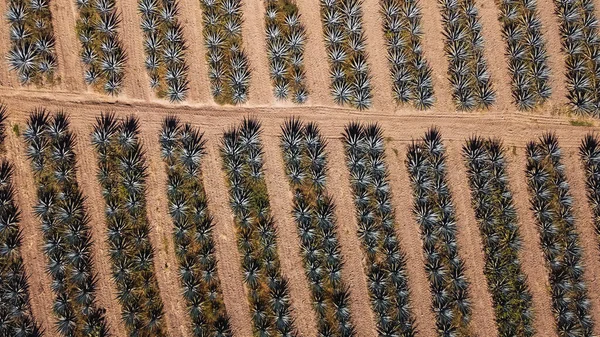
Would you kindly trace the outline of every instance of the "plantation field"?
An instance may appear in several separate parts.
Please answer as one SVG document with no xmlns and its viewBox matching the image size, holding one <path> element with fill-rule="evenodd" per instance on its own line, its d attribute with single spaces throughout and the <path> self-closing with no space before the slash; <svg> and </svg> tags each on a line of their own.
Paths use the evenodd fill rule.
<svg viewBox="0 0 600 337">
<path fill-rule="evenodd" d="M 221 0 L 0 0 L 0 54 L 5 57 L 0 76 L 0 337 L 68 336 L 171 337 L 214 336 L 487 336 L 600 336 L 600 133 L 600 39 L 597 26 L 600 4 L 587 0 L 456 0 L 277 0 L 255 1 Z"/>
</svg>

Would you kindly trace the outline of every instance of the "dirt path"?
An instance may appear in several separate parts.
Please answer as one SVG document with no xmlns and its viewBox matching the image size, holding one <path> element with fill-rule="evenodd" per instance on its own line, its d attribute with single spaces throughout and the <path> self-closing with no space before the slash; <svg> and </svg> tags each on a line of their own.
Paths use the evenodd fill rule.
<svg viewBox="0 0 600 337">
<path fill-rule="evenodd" d="M 298 9 L 301 16 L 301 23 L 306 27 L 307 40 L 305 45 L 304 58 L 304 62 L 306 73 L 306 80 L 309 92 L 308 104 L 327 105 L 333 105 L 329 87 L 330 83 L 328 58 L 323 37 L 323 33 L 320 15 L 320 5 L 317 1 L 311 0 L 296 0 Z"/>
<path fill-rule="evenodd" d="M 300 240 L 297 233 L 296 224 L 292 216 L 293 194 L 288 184 L 278 138 L 279 128 L 274 126 L 270 128 L 264 128 L 262 139 L 265 155 L 264 170 L 266 183 L 271 207 L 271 211 L 276 223 L 278 252 L 281 263 L 281 271 L 284 277 L 288 279 L 289 283 L 290 296 L 292 300 L 292 316 L 295 321 L 299 334 L 307 337 L 318 336 L 316 313 L 313 309 L 310 289 L 301 257 Z"/>
<path fill-rule="evenodd" d="M 248 104 L 255 105 L 266 105 L 276 102 L 273 95 L 266 47 L 264 18 L 265 14 L 265 8 L 262 1 L 246 0 L 242 2 L 243 22 L 242 27 L 243 43 L 243 47 L 248 58 L 251 74 Z"/>
<path fill-rule="evenodd" d="M 532 306 L 534 313 L 533 325 L 538 336 L 557 337 L 552 309 L 548 272 L 545 266 L 545 260 L 540 245 L 539 233 L 536 221 L 530 207 L 529 196 L 525 171 L 527 160 L 526 160 L 524 144 L 516 147 L 511 147 L 505 142 L 507 149 L 507 171 L 509 178 L 509 185 L 513 194 L 513 198 L 519 222 L 519 229 L 522 242 L 522 247 L 520 253 L 520 259 L 522 263 L 522 269 L 528 279 L 529 288 L 532 295 Z"/>
<path fill-rule="evenodd" d="M 186 63 L 189 67 L 188 79 L 190 83 L 190 89 L 186 100 L 210 104 L 214 102 L 210 91 L 210 82 L 208 78 L 208 68 L 205 60 L 206 50 L 204 45 L 202 19 L 202 12 L 200 0 L 179 0 L 179 20 L 183 29 L 183 33 L 188 49 L 186 55 Z"/>
<path fill-rule="evenodd" d="M 397 226 L 396 232 L 402 249 L 406 255 L 406 269 L 409 280 L 409 285 L 411 293 L 410 297 L 419 335 L 425 337 L 438 337 L 435 324 L 435 316 L 431 308 L 432 304 L 429 283 L 424 267 L 425 266 L 420 229 L 412 213 L 413 199 L 410 178 L 406 168 L 405 162 L 407 150 L 407 141 L 395 139 L 386 143 L 386 153 L 390 184 L 392 192 L 392 202 L 395 211 Z M 389 129 L 387 134 L 393 135 Z"/>
<path fill-rule="evenodd" d="M 396 105 L 392 95 L 392 85 L 390 75 L 389 63 L 387 59 L 387 51 L 382 30 L 383 25 L 379 11 L 379 0 L 364 0 L 362 6 L 363 16 L 364 32 L 367 48 L 369 69 L 372 76 L 373 107 L 379 110 L 383 110 L 392 113 Z"/>
<path fill-rule="evenodd" d="M 20 210 L 21 214 L 19 226 L 22 233 L 21 253 L 23 260 L 26 274 L 29 278 L 30 302 L 34 318 L 45 332 L 45 336 L 54 337 L 59 337 L 55 329 L 56 318 L 53 313 L 52 306 L 55 299 L 51 289 L 51 276 L 46 272 L 47 260 L 42 249 L 44 241 L 40 222 L 33 213 L 33 208 L 37 202 L 36 187 L 29 163 L 25 156 L 25 145 L 20 138 L 11 131 L 7 131 L 5 142 L 7 152 L 6 157 L 14 167 L 13 182 L 15 189 L 15 200 Z M 21 128 L 24 129 L 24 123 L 19 123 Z M 14 118 L 14 123 L 20 118 Z"/>
<path fill-rule="evenodd" d="M 121 318 L 122 307 L 117 298 L 117 289 L 112 277 L 111 264 L 106 232 L 107 230 L 104 209 L 105 205 L 101 191 L 101 187 L 96 177 L 97 160 L 94 149 L 90 141 L 90 135 L 92 131 L 92 124 L 74 124 L 70 127 L 77 139 L 75 150 L 78 161 L 77 179 L 81 190 L 86 199 L 85 205 L 90 219 L 90 226 L 93 243 L 92 247 L 94 266 L 97 278 L 96 296 L 98 305 L 106 310 L 106 320 L 113 335 L 118 336 L 127 336 L 127 332 Z"/>
<path fill-rule="evenodd" d="M 350 173 L 345 165 L 346 161 L 342 141 L 337 137 L 333 136 L 328 139 L 328 168 L 327 181 L 328 190 L 336 205 L 336 214 L 338 228 L 337 232 L 340 243 L 342 255 L 344 259 L 344 266 L 341 273 L 350 291 L 350 307 L 353 322 L 357 332 L 357 336 L 376 336 L 376 317 L 371 307 L 367 284 L 367 277 L 365 273 L 365 260 L 362 253 L 361 243 L 357 235 L 358 224 L 355 212 L 354 199 L 349 180 Z"/>
<path fill-rule="evenodd" d="M 600 261 L 598 247 L 598 237 L 595 232 L 593 220 L 593 212 L 588 202 L 586 186 L 586 179 L 577 147 L 563 148 L 563 162 L 565 166 L 567 178 L 573 199 L 573 211 L 576 221 L 576 227 L 579 234 L 580 244 L 583 249 L 583 264 L 585 267 L 584 279 L 588 289 L 588 294 L 591 305 L 590 311 L 592 319 L 595 323 L 594 328 L 594 335 L 600 336 Z"/>
<path fill-rule="evenodd" d="M 148 167 L 147 189 L 146 194 L 148 220 L 150 224 L 150 241 L 155 250 L 154 259 L 154 267 L 160 290 L 160 295 L 163 302 L 167 329 L 170 336 L 191 336 L 190 326 L 191 322 L 185 306 L 185 302 L 181 294 L 181 288 L 178 275 L 179 266 L 176 256 L 172 234 L 173 224 L 168 212 L 168 201 L 166 197 L 166 183 L 167 179 L 164 164 L 161 158 L 158 140 L 159 128 L 157 124 L 146 121 L 141 113 L 141 138 L 146 154 L 146 159 Z"/>
<path fill-rule="evenodd" d="M 78 92 L 85 91 L 86 88 L 83 77 L 83 68 L 79 57 L 80 51 L 80 47 L 79 40 L 76 34 L 75 27 L 78 14 L 75 7 L 75 2 L 71 0 L 54 0 L 50 2 L 50 8 L 53 19 L 53 24 L 55 35 L 55 41 L 58 64 L 58 69 L 57 74 L 60 78 L 61 88 L 65 90 Z"/>
<path fill-rule="evenodd" d="M 548 58 L 547 62 L 551 71 L 549 83 L 552 89 L 552 95 L 549 101 L 549 107 L 554 109 L 559 108 L 563 105 L 568 102 L 566 97 L 567 93 L 565 71 L 566 73 L 565 58 L 565 54 L 562 52 L 559 21 L 557 17 L 554 13 L 554 5 L 553 0 L 539 0 L 537 6 L 540 20 L 542 23 L 542 30 L 543 36 L 546 42 L 546 47 Z"/>
<path fill-rule="evenodd" d="M 496 92 L 496 101 L 494 105 L 496 109 L 506 110 L 511 108 L 513 104 L 511 85 L 511 76 L 508 70 L 509 58 L 505 55 L 506 43 L 502 36 L 502 26 L 498 18 L 500 12 L 495 4 L 493 0 L 482 0 L 477 2 L 476 6 L 478 7 L 480 19 L 482 26 L 482 33 L 484 40 L 484 54 L 492 81 L 492 85 Z"/>
<path fill-rule="evenodd" d="M 484 249 L 480 233 L 471 202 L 469 185 L 461 152 L 462 141 L 458 142 L 452 142 L 446 141 L 447 155 L 446 159 L 448 183 L 451 190 L 457 217 L 457 242 L 459 249 L 459 253 L 465 263 L 465 275 L 470 283 L 470 296 L 472 308 L 471 324 L 473 335 L 495 337 L 498 333 L 495 322 L 495 315 L 491 296 L 488 290 L 486 277 L 483 272 L 485 265 Z"/>
<path fill-rule="evenodd" d="M 143 45 L 143 34 L 140 26 L 141 18 L 137 10 L 137 1 L 131 0 L 127 1 L 116 1 L 116 8 L 121 18 L 121 23 L 118 30 L 119 36 L 127 55 L 126 70 L 123 87 L 122 96 L 148 101 L 155 98 L 155 94 L 150 87 L 149 77 L 145 68 L 145 55 Z M 182 7 L 180 11 L 186 11 Z"/>
<path fill-rule="evenodd" d="M 229 202 L 225 177 L 221 168 L 222 164 L 219 153 L 219 144 L 222 133 L 222 128 L 214 128 L 213 131 L 219 133 L 207 135 L 207 153 L 202 163 L 205 188 L 207 194 L 209 211 L 214 218 L 213 236 L 216 244 L 216 254 L 218 262 L 218 273 L 223 291 L 225 305 L 229 316 L 232 328 L 236 336 L 252 336 L 252 322 L 249 310 L 249 306 L 242 277 L 241 260 L 237 247 L 234 224 L 234 218 L 229 206 Z M 209 131 L 209 128 L 201 128 L 201 131 Z"/>
<path fill-rule="evenodd" d="M 452 97 L 452 89 L 447 76 L 449 63 L 444 51 L 445 41 L 443 34 L 443 28 L 442 19 L 437 0 L 420 0 L 422 17 L 421 21 L 423 33 L 422 38 L 422 47 L 424 56 L 428 61 L 432 69 L 432 79 L 434 90 L 434 96 L 436 100 L 434 105 L 434 109 L 454 110 L 455 106 Z"/>
</svg>

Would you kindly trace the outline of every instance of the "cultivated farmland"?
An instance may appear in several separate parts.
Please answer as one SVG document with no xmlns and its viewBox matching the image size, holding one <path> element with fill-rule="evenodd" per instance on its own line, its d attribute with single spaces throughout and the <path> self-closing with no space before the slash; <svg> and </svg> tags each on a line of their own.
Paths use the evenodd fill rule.
<svg viewBox="0 0 600 337">
<path fill-rule="evenodd" d="M 600 335 L 600 156 L 597 5 L 588 1 L 520 0 L 317 0 L 135 0 L 0 0 L 0 51 L 5 59 L 0 79 L 0 337 L 26 336 L 211 337 L 287 336 L 342 337 L 383 336 L 588 337 Z"/>
</svg>

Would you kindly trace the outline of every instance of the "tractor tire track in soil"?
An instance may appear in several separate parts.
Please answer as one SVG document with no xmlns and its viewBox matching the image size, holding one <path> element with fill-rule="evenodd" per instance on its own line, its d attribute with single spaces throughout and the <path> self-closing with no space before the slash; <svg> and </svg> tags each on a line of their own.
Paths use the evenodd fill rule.
<svg viewBox="0 0 600 337">
<path fill-rule="evenodd" d="M 127 336 L 125 326 L 121 318 L 122 307 L 117 298 L 117 288 L 112 278 L 112 271 L 107 238 L 107 229 L 105 217 L 105 204 L 102 194 L 102 189 L 96 176 L 97 168 L 97 159 L 95 150 L 91 144 L 90 137 L 93 125 L 80 123 L 71 127 L 72 132 L 76 135 L 77 140 L 75 150 L 78 161 L 77 179 L 81 190 L 86 199 L 85 204 L 90 221 L 90 230 L 93 243 L 92 247 L 94 266 L 97 278 L 97 287 L 96 296 L 98 305 L 106 310 L 106 320 L 113 335 L 118 336 Z"/>
<path fill-rule="evenodd" d="M 33 316 L 42 329 L 47 337 L 60 337 L 55 328 L 56 317 L 53 312 L 54 295 L 51 289 L 51 276 L 46 272 L 47 260 L 43 250 L 44 241 L 40 222 L 33 212 L 33 208 L 37 203 L 37 190 L 29 163 L 26 157 L 25 145 L 21 138 L 7 128 L 5 143 L 6 147 L 6 157 L 13 166 L 14 170 L 13 177 L 13 184 L 15 188 L 15 201 L 21 213 L 19 227 L 22 233 L 21 253 L 29 285 L 30 301 Z M 16 122 L 21 127 L 25 125 L 20 122 L 25 121 L 25 115 L 21 118 L 15 118 L 11 123 L 7 123 L 11 128 Z M 10 117 L 16 117 L 12 113 Z"/>
<path fill-rule="evenodd" d="M 266 127 L 263 130 L 262 142 L 264 149 L 264 173 L 272 214 L 275 220 L 277 235 L 277 243 L 279 256 L 281 263 L 281 273 L 289 282 L 289 289 L 292 306 L 292 317 L 295 321 L 297 330 L 301 336 L 318 336 L 318 330 L 316 313 L 313 309 L 311 294 L 301 256 L 300 243 L 296 224 L 292 216 L 293 194 L 285 174 L 285 168 L 280 147 L 279 134 L 279 127 L 273 125 L 271 129 Z"/>
<path fill-rule="evenodd" d="M 344 263 L 342 271 L 342 276 L 350 291 L 350 308 L 352 315 L 352 320 L 357 332 L 357 336 L 376 336 L 376 317 L 372 309 L 367 285 L 368 279 L 365 273 L 365 261 L 360 240 L 357 235 L 358 226 L 353 194 L 350 184 L 350 173 L 347 167 L 343 142 L 338 135 L 330 135 L 327 146 L 328 166 L 327 181 L 328 191 L 336 204 L 337 232 Z"/>
<path fill-rule="evenodd" d="M 385 111 L 392 113 L 396 105 L 392 93 L 392 88 L 389 64 L 387 57 L 387 50 L 382 30 L 383 25 L 379 11 L 379 0 L 364 0 L 362 4 L 364 31 L 368 56 L 367 60 L 372 77 L 371 81 L 373 98 L 373 108 Z"/>
<path fill-rule="evenodd" d="M 596 235 L 593 220 L 593 212 L 588 202 L 586 183 L 586 179 L 578 147 L 572 147 L 570 148 L 563 148 L 563 162 L 565 166 L 567 179 L 573 199 L 573 212 L 575 219 L 575 224 L 580 240 L 580 245 L 583 250 L 583 264 L 585 268 L 584 279 L 588 289 L 588 295 L 591 306 L 589 311 L 595 324 L 593 332 L 595 336 L 600 336 L 600 263 L 598 247 L 598 236 Z"/>
<path fill-rule="evenodd" d="M 561 108 L 564 104 L 568 103 L 566 86 L 567 84 L 566 74 L 565 55 L 562 49 L 559 20 L 554 12 L 555 8 L 554 4 L 554 0 L 538 0 L 537 6 L 539 17 L 542 24 L 542 33 L 546 44 L 546 48 L 548 57 L 547 61 L 551 72 L 549 83 L 552 90 L 552 95 L 549 100 L 548 108 L 555 109 Z"/>
<path fill-rule="evenodd" d="M 146 188 L 147 217 L 150 224 L 150 241 L 154 249 L 154 267 L 160 290 L 160 295 L 163 302 L 168 334 L 172 336 L 191 336 L 190 327 L 191 323 L 182 293 L 178 275 L 179 267 L 175 251 L 172 235 L 173 226 L 169 211 L 168 201 L 166 197 L 166 185 L 167 177 L 161 155 L 158 139 L 160 125 L 144 120 L 144 114 L 140 114 L 141 139 L 146 155 L 146 162 L 148 166 L 148 174 Z"/>
<path fill-rule="evenodd" d="M 221 128 L 206 128 L 202 127 L 200 131 L 212 131 L 216 134 L 206 134 L 207 145 L 206 154 L 202 163 L 203 175 L 206 192 L 208 199 L 208 209 L 214 219 L 213 237 L 215 241 L 218 273 L 223 291 L 224 300 L 234 334 L 238 336 L 253 336 L 252 321 L 249 310 L 249 305 L 242 276 L 241 257 L 238 251 L 234 223 L 234 216 L 229 206 L 228 189 L 226 183 L 226 177 L 222 170 L 222 162 L 219 149 L 222 132 Z"/>
<path fill-rule="evenodd" d="M 323 36 L 320 13 L 320 4 L 312 0 L 297 0 L 296 2 L 301 18 L 301 23 L 305 26 L 307 38 L 305 45 L 304 56 L 304 62 L 306 74 L 306 81 L 309 93 L 307 104 L 329 105 L 333 105 L 333 101 L 330 93 L 329 62 Z"/>
<path fill-rule="evenodd" d="M 512 97 L 511 78 L 508 69 L 509 60 L 505 53 L 506 47 L 506 43 L 502 36 L 502 26 L 498 18 L 500 13 L 495 1 L 487 1 L 483 0 L 475 3 L 479 11 L 479 15 L 482 26 L 482 34 L 484 42 L 484 56 L 487 63 L 488 70 L 491 77 L 492 85 L 496 92 L 496 101 L 493 106 L 494 108 L 503 111 L 507 110 L 514 106 Z"/>
<path fill-rule="evenodd" d="M 189 89 L 187 101 L 202 102 L 206 104 L 212 104 L 213 102 L 210 90 L 211 86 L 208 77 L 208 67 L 205 60 L 206 52 L 203 35 L 202 12 L 200 0 L 179 0 L 179 9 L 184 8 L 179 13 L 179 20 L 181 24 L 187 48 L 186 57 L 186 63 L 189 67 L 188 77 L 190 91 Z"/>
<path fill-rule="evenodd" d="M 265 13 L 264 1 L 244 0 L 242 4 L 243 21 L 242 25 L 243 47 L 248 58 L 249 66 L 251 73 L 248 101 L 248 105 L 268 105 L 275 102 L 270 76 L 270 69 L 268 61 L 265 33 L 265 25 L 264 21 Z"/>
<path fill-rule="evenodd" d="M 410 290 L 410 298 L 419 336 L 428 337 L 438 337 L 435 324 L 435 316 L 432 310 L 432 299 L 430 295 L 430 288 L 428 278 L 424 268 L 425 264 L 420 228 L 414 217 L 412 210 L 414 199 L 412 193 L 410 178 L 406 168 L 405 162 L 407 153 L 407 140 L 398 140 L 397 138 L 386 142 L 386 154 L 390 185 L 392 193 L 392 202 L 395 212 L 397 226 L 396 231 L 401 249 L 406 253 L 406 268 Z M 389 129 L 386 134 L 391 134 Z M 389 140 L 393 137 L 385 137 Z"/>
<path fill-rule="evenodd" d="M 530 207 L 530 196 L 528 190 L 525 170 L 527 161 L 524 147 L 525 143 L 510 147 L 508 141 L 503 142 L 507 149 L 507 173 L 518 219 L 520 235 L 522 240 L 522 247 L 520 253 L 523 273 L 527 276 L 529 288 L 532 296 L 532 306 L 534 314 L 533 325 L 536 333 L 540 336 L 556 337 L 555 319 L 552 310 L 552 302 L 550 290 L 549 279 L 544 256 L 540 246 L 540 239 L 538 226 Z"/>
<path fill-rule="evenodd" d="M 140 27 L 141 21 L 141 17 L 138 12 L 136 0 L 130 0 L 126 1 L 116 1 L 117 12 L 120 13 L 121 21 L 118 31 L 122 44 L 127 56 L 126 69 L 121 96 L 148 101 L 156 98 L 154 93 L 150 87 L 149 77 L 145 68 L 145 54 L 143 44 L 144 37 Z M 181 7 L 180 12 L 186 10 Z"/>
<path fill-rule="evenodd" d="M 80 49 L 79 40 L 75 28 L 78 15 L 75 6 L 75 1 L 71 0 L 54 0 L 50 2 L 50 8 L 53 19 L 52 21 L 55 35 L 55 48 L 57 56 L 58 66 L 57 74 L 60 78 L 60 87 L 64 90 L 78 92 L 85 91 L 84 75 L 82 64 L 80 60 Z"/>
<path fill-rule="evenodd" d="M 459 254 L 465 263 L 465 276 L 470 283 L 469 292 L 472 307 L 471 328 L 473 335 L 478 336 L 496 337 L 498 333 L 495 322 L 495 313 L 493 307 L 491 295 L 488 290 L 487 280 L 484 274 L 485 261 L 484 248 L 479 229 L 471 203 L 471 197 L 468 179 L 466 175 L 466 170 L 462 155 L 461 148 L 463 141 L 446 141 L 447 157 L 446 161 L 448 182 L 454 203 L 457 221 L 457 242 L 459 249 Z"/>
</svg>

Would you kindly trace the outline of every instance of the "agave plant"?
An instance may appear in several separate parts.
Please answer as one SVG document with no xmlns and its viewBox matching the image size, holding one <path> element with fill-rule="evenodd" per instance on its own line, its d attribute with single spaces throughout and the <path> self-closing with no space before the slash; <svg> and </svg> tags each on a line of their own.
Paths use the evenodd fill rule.
<svg viewBox="0 0 600 337">
<path fill-rule="evenodd" d="M 125 75 L 125 65 L 128 60 L 118 33 L 121 19 L 115 5 L 115 0 L 77 0 L 79 15 L 77 22 L 77 31 L 82 48 L 80 56 L 85 66 L 85 72 L 84 79 L 87 84 L 110 95 L 116 95 L 120 93 Z"/>
<path fill-rule="evenodd" d="M 117 288 L 117 296 L 122 306 L 122 317 L 129 335 L 134 336 L 140 334 L 155 336 L 166 336 L 166 331 L 163 306 L 154 269 L 153 248 L 149 240 L 149 227 L 145 207 L 145 190 L 146 172 L 145 153 L 139 141 L 139 121 L 131 116 L 121 120 L 117 119 L 114 114 L 103 114 L 97 117 L 91 139 L 98 155 L 98 179 L 101 185 L 106 206 L 105 215 L 107 223 L 107 231 L 113 278 Z"/>
<path fill-rule="evenodd" d="M 274 89 L 274 94 L 277 99 L 286 100 L 291 96 L 292 102 L 301 104 L 306 101 L 308 93 L 306 86 L 303 61 L 304 47 L 306 40 L 306 32 L 300 18 L 296 4 L 292 1 L 288 0 L 270 0 L 264 3 L 266 7 L 265 18 L 265 22 L 267 49 L 271 71 L 271 78 Z"/>
<path fill-rule="evenodd" d="M 444 49 L 449 62 L 448 74 L 452 88 L 455 105 L 460 110 L 471 110 L 477 108 L 487 108 L 495 102 L 495 92 L 492 87 L 492 83 L 487 70 L 487 65 L 483 55 L 483 38 L 481 34 L 482 27 L 479 21 L 478 12 L 472 0 L 463 0 L 459 1 L 449 0 L 439 0 L 446 41 Z"/>
<path fill-rule="evenodd" d="M 162 130 L 159 138 L 168 178 L 167 193 L 170 205 L 170 213 L 173 220 L 173 233 L 180 270 L 180 278 L 189 313 L 193 324 L 194 336 L 216 335 L 221 336 L 233 336 L 224 304 L 220 282 L 216 274 L 216 260 L 212 235 L 213 224 L 211 215 L 207 210 L 207 198 L 201 177 L 201 161 L 205 151 L 205 141 L 202 134 L 188 124 L 182 125 L 177 117 L 168 117 L 164 120 Z"/>
<path fill-rule="evenodd" d="M 0 301 L 0 316 L 2 320 L 0 327 L 0 335 L 7 336 L 27 336 L 38 337 L 44 335 L 32 314 L 30 300 L 28 278 L 25 272 L 21 255 L 20 211 L 14 200 L 14 187 L 12 182 L 13 166 L 5 159 L 1 159 L 0 165 L 0 297 L 4 300 Z M 0 144 L 3 144 L 7 111 L 5 106 L 0 105 Z"/>
<path fill-rule="evenodd" d="M 226 132 L 221 143 L 221 155 L 223 159 L 223 168 L 228 178 L 230 205 L 234 214 L 238 247 L 242 260 L 242 268 L 244 281 L 249 289 L 249 301 L 254 330 L 257 335 L 277 334 L 284 336 L 294 336 L 297 332 L 290 311 L 289 283 L 281 273 L 276 241 L 275 222 L 271 215 L 268 197 L 262 167 L 263 161 L 261 139 L 260 141 L 261 125 L 256 119 L 244 119 L 242 123 Z"/>
<path fill-rule="evenodd" d="M 7 6 L 6 18 L 10 26 L 11 47 L 8 53 L 7 58 L 10 69 L 16 72 L 21 84 L 36 83 L 34 84 L 52 83 L 54 70 L 56 69 L 57 63 L 52 22 L 52 16 L 47 2 L 43 0 L 26 1 L 22 0 L 9 0 Z"/>
<path fill-rule="evenodd" d="M 48 259 L 48 271 L 52 277 L 55 296 L 54 310 L 57 330 L 65 336 L 77 336 L 87 334 L 103 335 L 109 333 L 103 314 L 105 309 L 97 306 L 95 296 L 96 282 L 91 251 L 91 237 L 84 200 L 76 179 L 75 136 L 71 133 L 68 116 L 62 112 L 51 114 L 40 108 L 30 115 L 24 135 L 28 148 L 27 152 L 33 168 L 35 181 L 38 185 L 38 203 L 35 207 L 35 213 L 40 220 L 45 242 L 44 251 Z"/>
<path fill-rule="evenodd" d="M 594 222 L 596 233 L 600 239 L 600 223 L 598 219 L 600 219 L 600 181 L 598 181 L 600 170 L 600 145 L 597 134 L 588 134 L 583 139 L 579 149 L 580 156 L 585 170 L 587 180 L 586 182 L 588 201 L 594 213 Z"/>
<path fill-rule="evenodd" d="M 368 109 L 372 104 L 372 96 L 370 79 L 371 77 L 368 69 L 365 39 L 362 26 L 362 4 L 360 0 L 321 0 L 321 22 L 330 65 L 330 75 L 331 81 L 330 90 L 335 102 L 340 105 L 348 104 L 360 110 Z"/>
<path fill-rule="evenodd" d="M 531 205 L 540 233 L 540 244 L 546 260 L 551 290 L 553 310 L 556 322 L 557 333 L 563 335 L 577 334 L 583 336 L 593 336 L 593 324 L 590 314 L 590 303 L 583 276 L 585 269 L 582 263 L 582 254 L 572 209 L 572 199 L 566 179 L 557 137 L 553 134 L 547 132 L 538 141 L 527 143 L 527 165 L 526 169 Z M 589 145 L 593 148 L 593 142 Z"/>
<path fill-rule="evenodd" d="M 305 271 L 310 287 L 317 314 L 320 335 L 354 336 L 355 332 L 348 303 L 349 290 L 340 277 L 343 262 L 338 241 L 336 219 L 334 213 L 335 205 L 327 193 L 325 182 L 327 160 L 325 152 L 326 142 L 317 125 L 312 123 L 304 124 L 300 120 L 293 118 L 286 121 L 281 130 L 280 142 L 289 182 L 294 191 L 294 207 L 293 214 L 301 243 L 301 248 Z"/>
<path fill-rule="evenodd" d="M 376 124 L 365 125 L 358 123 L 350 123 L 345 128 L 343 136 L 346 159 L 346 163 L 350 172 L 350 181 L 355 202 L 355 213 L 358 223 L 357 234 L 361 242 L 362 249 L 367 260 L 365 264 L 371 305 L 377 317 L 377 328 L 380 335 L 416 336 L 416 331 L 409 296 L 409 290 L 406 275 L 405 255 L 400 246 L 395 229 L 396 222 L 394 212 L 391 206 L 391 194 L 388 181 L 385 160 L 383 130 Z"/>
<path fill-rule="evenodd" d="M 464 263 L 457 251 L 456 232 L 456 215 L 446 177 L 445 150 L 439 130 L 435 128 L 430 128 L 419 142 L 414 142 L 409 146 L 406 163 L 410 176 L 414 198 L 413 213 L 420 227 L 426 264 L 425 269 L 428 276 L 433 301 L 432 309 L 436 315 L 436 322 L 437 330 L 442 334 L 448 333 L 453 334 L 459 331 L 469 331 L 471 313 L 469 291 L 469 283 L 464 274 Z"/>
<path fill-rule="evenodd" d="M 473 206 L 483 242 L 486 260 L 484 269 L 496 314 L 496 325 L 501 336 L 519 335 L 524 336 L 534 336 L 531 294 L 528 287 L 527 279 L 522 271 L 519 256 L 521 241 L 516 212 L 512 198 L 512 194 L 508 186 L 508 179 L 506 171 L 505 149 L 499 140 L 471 137 L 463 147 L 463 155 L 465 159 L 471 192 Z"/>
<path fill-rule="evenodd" d="M 383 30 L 387 48 L 391 76 L 395 101 L 400 104 L 409 102 L 418 109 L 428 109 L 434 104 L 433 85 L 431 77 L 432 69 L 423 57 L 421 47 L 421 10 L 418 1 L 384 0 L 380 2 L 380 13 L 383 19 Z"/>
<path fill-rule="evenodd" d="M 597 20 L 593 5 L 587 1 L 581 1 L 573 3 L 563 0 L 556 0 L 555 5 L 555 12 L 560 20 L 562 47 L 565 53 L 567 85 L 568 91 L 567 95 L 571 108 L 578 113 L 592 115 L 596 117 L 600 114 L 600 98 L 599 93 L 600 75 L 596 70 L 596 55 L 599 45 L 597 27 Z"/>
<path fill-rule="evenodd" d="M 209 66 L 209 77 L 211 81 L 211 91 L 217 103 L 222 104 L 240 104 L 248 101 L 249 83 L 251 75 L 247 58 L 244 51 L 241 47 L 242 43 L 241 24 L 243 20 L 240 0 L 200 0 L 202 6 L 204 43 L 207 49 L 206 60 Z"/>
</svg>

